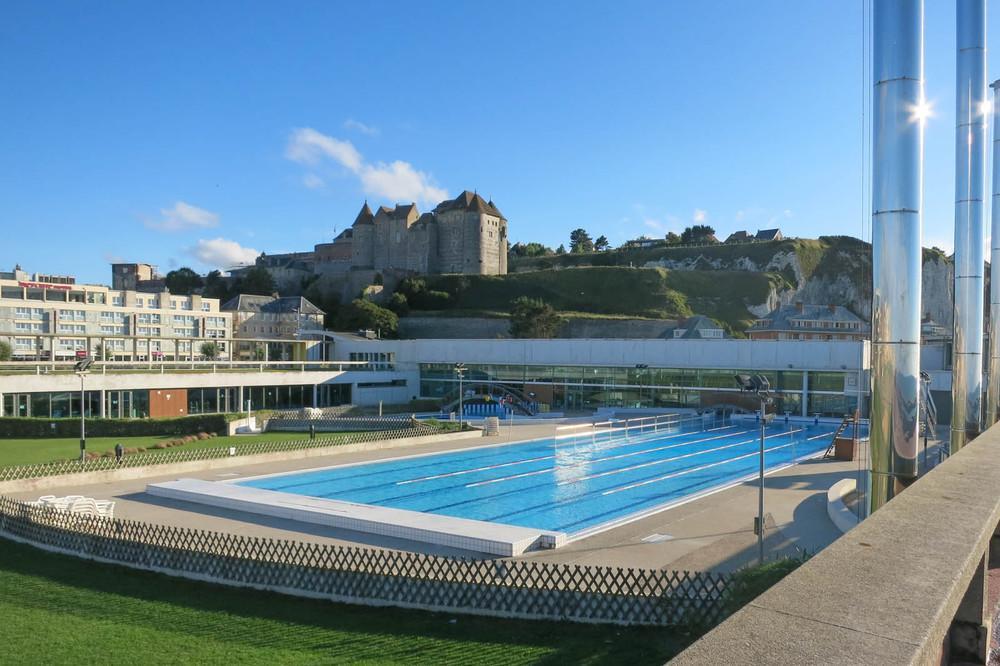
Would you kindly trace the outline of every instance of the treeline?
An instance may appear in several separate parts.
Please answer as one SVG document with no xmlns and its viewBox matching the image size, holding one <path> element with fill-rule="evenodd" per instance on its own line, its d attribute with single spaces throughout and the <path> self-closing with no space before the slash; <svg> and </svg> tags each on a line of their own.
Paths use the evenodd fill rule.
<svg viewBox="0 0 1000 666">
<path fill-rule="evenodd" d="M 509 253 L 510 258 L 534 257 L 601 252 L 613 249 L 605 235 L 599 235 L 595 241 L 587 230 L 579 228 L 570 232 L 568 249 L 563 243 L 554 249 L 539 242 L 516 243 L 510 246 Z M 662 240 L 649 237 L 644 235 L 621 246 L 625 248 L 647 241 L 655 241 L 664 246 L 719 243 L 714 228 L 708 225 L 693 225 L 684 229 L 681 234 L 668 232 Z"/>
</svg>

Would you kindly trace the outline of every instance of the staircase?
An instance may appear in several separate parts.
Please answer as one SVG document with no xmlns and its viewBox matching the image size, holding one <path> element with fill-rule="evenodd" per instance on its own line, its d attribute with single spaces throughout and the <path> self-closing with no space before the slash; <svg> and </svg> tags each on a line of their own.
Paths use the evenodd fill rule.
<svg viewBox="0 0 1000 666">
<path fill-rule="evenodd" d="M 853 414 L 844 416 L 833 436 L 827 450 L 824 454 L 824 459 L 834 457 L 835 447 L 836 441 L 850 425 L 855 425 L 855 436 L 857 436 L 857 429 L 859 417 L 857 410 Z"/>
</svg>

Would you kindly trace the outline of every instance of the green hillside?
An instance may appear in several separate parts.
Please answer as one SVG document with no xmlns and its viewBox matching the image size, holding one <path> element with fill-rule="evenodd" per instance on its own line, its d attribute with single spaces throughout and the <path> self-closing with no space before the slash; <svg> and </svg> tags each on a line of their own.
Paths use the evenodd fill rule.
<svg viewBox="0 0 1000 666">
<path fill-rule="evenodd" d="M 780 287 L 786 280 L 778 274 L 734 271 L 671 271 L 657 268 L 643 269 L 616 267 L 589 267 L 583 268 L 512 273 L 504 276 L 473 276 L 445 275 L 426 278 L 427 288 L 449 293 L 447 309 L 439 314 L 458 316 L 475 311 L 506 312 L 512 300 L 520 296 L 541 298 L 559 311 L 600 315 L 654 318 L 676 318 L 698 313 L 715 318 L 735 331 L 742 331 L 754 319 L 745 306 L 764 302 L 772 286 Z"/>
</svg>

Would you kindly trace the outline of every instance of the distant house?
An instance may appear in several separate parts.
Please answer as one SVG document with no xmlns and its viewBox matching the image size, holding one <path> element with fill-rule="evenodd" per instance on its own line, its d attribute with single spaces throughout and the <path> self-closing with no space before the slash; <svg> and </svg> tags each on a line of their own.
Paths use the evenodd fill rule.
<svg viewBox="0 0 1000 666">
<path fill-rule="evenodd" d="M 726 336 L 724 330 L 718 323 L 706 316 L 702 315 L 696 315 L 681 321 L 678 326 L 673 332 L 673 339 L 724 339 Z"/>
<path fill-rule="evenodd" d="M 801 303 L 779 307 L 756 321 L 747 331 L 748 337 L 753 340 L 862 340 L 868 338 L 868 325 L 844 307 L 835 305 L 809 305 Z"/>
<path fill-rule="evenodd" d="M 761 242 L 766 241 L 779 241 L 783 239 L 783 235 L 779 228 L 771 229 L 758 230 L 754 240 Z"/>
<path fill-rule="evenodd" d="M 741 243 L 756 242 L 779 241 L 785 239 L 779 228 L 769 229 L 758 230 L 756 234 L 752 234 L 748 231 L 743 230 L 734 232 L 726 239 L 725 243 Z"/>
<path fill-rule="evenodd" d="M 661 246 L 666 244 L 666 241 L 662 239 L 640 238 L 627 241 L 624 243 L 623 247 L 627 249 L 646 249 Z"/>
</svg>

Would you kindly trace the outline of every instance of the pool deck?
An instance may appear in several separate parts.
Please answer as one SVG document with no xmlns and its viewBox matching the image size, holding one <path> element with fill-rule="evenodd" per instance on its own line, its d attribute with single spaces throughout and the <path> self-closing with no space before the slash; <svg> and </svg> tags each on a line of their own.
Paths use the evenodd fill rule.
<svg viewBox="0 0 1000 666">
<path fill-rule="evenodd" d="M 499 437 L 484 437 L 478 432 L 461 439 L 370 451 L 348 452 L 322 457 L 242 466 L 237 463 L 230 468 L 52 489 L 43 494 L 79 495 L 116 501 L 115 517 L 243 535 L 479 557 L 488 555 L 445 545 L 432 546 L 389 534 L 381 535 L 290 520 L 286 517 L 256 515 L 221 506 L 211 507 L 146 493 L 147 485 L 174 481 L 181 477 L 209 481 L 229 481 L 241 478 L 480 446 L 553 436 L 557 422 L 505 426 Z M 757 505 L 756 481 L 750 481 L 566 544 L 554 550 L 535 551 L 519 556 L 544 561 L 627 567 L 730 571 L 755 560 L 757 549 L 752 527 Z M 859 461 L 811 460 L 768 475 L 765 486 L 766 544 L 768 555 L 818 551 L 840 535 L 826 514 L 826 492 L 835 481 L 858 474 Z M 37 492 L 11 494 L 22 499 L 37 499 Z"/>
</svg>

